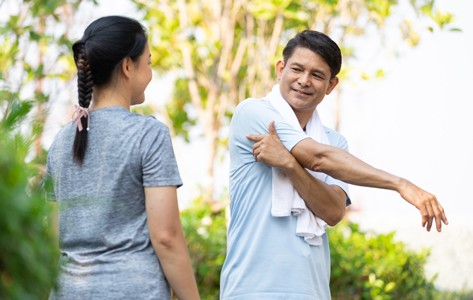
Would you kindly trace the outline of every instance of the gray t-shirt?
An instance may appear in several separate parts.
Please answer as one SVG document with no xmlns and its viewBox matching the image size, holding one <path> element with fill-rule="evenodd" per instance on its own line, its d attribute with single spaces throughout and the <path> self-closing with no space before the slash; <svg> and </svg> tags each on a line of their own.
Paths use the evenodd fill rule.
<svg viewBox="0 0 473 300">
<path fill-rule="evenodd" d="M 61 273 L 59 279 L 59 289 L 51 294 L 50 299 L 170 299 L 170 290 L 150 240 L 146 216 L 144 187 L 157 186 L 178 186 L 182 184 L 174 154 L 168 128 L 162 123 L 153 118 L 132 113 L 121 107 L 110 107 L 90 112 L 90 129 L 88 133 L 88 143 L 84 162 L 82 166 L 73 162 L 72 147 L 76 129 L 76 124 L 69 124 L 59 132 L 50 148 L 47 160 L 47 171 L 54 184 L 54 199 L 58 204 Z"/>
</svg>

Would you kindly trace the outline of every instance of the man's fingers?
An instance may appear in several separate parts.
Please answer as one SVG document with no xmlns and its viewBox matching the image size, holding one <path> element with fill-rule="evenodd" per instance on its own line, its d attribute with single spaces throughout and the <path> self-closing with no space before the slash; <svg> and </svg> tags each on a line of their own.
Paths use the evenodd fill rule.
<svg viewBox="0 0 473 300">
<path fill-rule="evenodd" d="M 422 221 L 421 225 L 426 228 L 427 231 L 430 231 L 435 221 L 436 228 L 438 232 L 441 232 L 442 226 L 442 221 L 445 225 L 449 225 L 443 208 L 438 201 L 435 195 L 429 193 L 419 188 L 406 180 L 407 184 L 407 188 L 402 190 L 404 192 L 400 194 L 404 199 L 415 206 L 419 211 L 422 217 Z"/>
<path fill-rule="evenodd" d="M 280 140 L 276 130 L 275 127 L 275 123 L 276 122 L 272 121 L 271 122 L 269 125 L 269 135 L 274 136 L 272 137 L 278 140 Z"/>
<path fill-rule="evenodd" d="M 428 218 L 427 217 L 426 215 L 422 214 L 422 227 L 425 227 L 427 223 Z"/>
<path fill-rule="evenodd" d="M 432 226 L 433 226 L 434 220 L 435 222 L 436 228 L 438 232 L 441 232 L 442 226 L 442 221 L 444 224 L 448 224 L 448 220 L 447 220 L 443 209 L 438 202 L 434 202 L 436 203 L 427 203 L 424 205 L 420 211 L 422 215 L 422 225 L 426 227 L 427 231 L 430 231 Z"/>
<path fill-rule="evenodd" d="M 258 142 L 262 140 L 267 136 L 266 134 L 256 135 L 250 135 L 252 134 L 248 135 L 247 134 L 246 138 L 254 142 Z M 269 133 L 270 135 L 274 135 L 279 138 L 275 129 L 274 122 L 275 121 L 271 121 L 269 125 Z"/>
<path fill-rule="evenodd" d="M 438 232 L 441 232 L 442 222 L 446 225 L 448 225 L 448 221 L 446 217 L 445 212 L 442 206 L 438 203 L 435 203 L 438 205 L 434 205 L 433 208 L 434 208 L 436 221 L 437 229 Z"/>
<path fill-rule="evenodd" d="M 254 142 L 258 142 L 262 140 L 265 136 L 266 135 L 249 135 L 245 136 L 248 137 L 246 138 Z"/>
<path fill-rule="evenodd" d="M 433 224 L 433 219 L 435 215 L 434 211 L 430 203 L 426 204 L 427 214 L 428 212 L 428 218 L 427 231 L 430 231 Z"/>
<path fill-rule="evenodd" d="M 439 203 L 438 205 L 438 209 L 441 221 L 446 225 L 448 225 L 448 220 L 445 214 L 445 212 L 443 208 Z"/>
<path fill-rule="evenodd" d="M 419 210 L 421 214 L 422 218 L 422 227 L 426 227 L 427 224 L 428 226 L 429 217 L 428 212 L 425 206 L 422 206 Z"/>
<path fill-rule="evenodd" d="M 427 219 L 427 224 L 426 228 L 428 232 L 430 232 L 433 222 L 433 218 L 429 216 Z"/>
<path fill-rule="evenodd" d="M 436 228 L 438 232 L 441 232 L 442 227 L 442 223 L 441 214 L 438 208 L 434 206 L 433 209 L 434 209 L 435 217 Z"/>
<path fill-rule="evenodd" d="M 432 224 L 433 220 L 432 219 L 432 214 L 430 214 L 428 209 L 427 208 L 428 205 L 423 204 L 419 209 L 420 214 L 421 212 L 422 220 L 422 227 L 425 227 L 427 231 L 430 231 Z"/>
<path fill-rule="evenodd" d="M 447 218 L 443 210 L 442 212 L 442 220 L 444 224 L 448 225 L 449 223 Z"/>
<path fill-rule="evenodd" d="M 276 135 L 277 137 L 277 133 L 274 125 L 274 121 L 271 121 L 269 125 L 269 134 L 272 135 Z"/>
<path fill-rule="evenodd" d="M 440 218 L 436 217 L 435 219 L 437 231 L 440 232 L 441 232 L 442 224 L 442 220 Z"/>
</svg>

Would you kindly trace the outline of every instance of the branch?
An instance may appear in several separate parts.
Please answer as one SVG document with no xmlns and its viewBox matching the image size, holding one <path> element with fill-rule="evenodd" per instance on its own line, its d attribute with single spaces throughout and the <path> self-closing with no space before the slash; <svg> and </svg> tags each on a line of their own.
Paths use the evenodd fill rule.
<svg viewBox="0 0 473 300">
<path fill-rule="evenodd" d="M 196 79 L 195 72 L 192 62 L 192 58 L 191 51 L 188 40 L 187 36 L 183 35 L 186 33 L 181 33 L 180 37 L 182 41 L 182 51 L 184 67 L 186 71 L 188 78 L 188 84 L 189 90 L 191 97 L 191 101 L 196 107 L 201 114 L 202 108 L 202 100 L 199 93 Z M 184 0 L 178 0 L 179 19 L 181 24 L 181 28 L 187 28 L 189 22 L 187 17 L 186 10 L 186 5 Z"/>
</svg>

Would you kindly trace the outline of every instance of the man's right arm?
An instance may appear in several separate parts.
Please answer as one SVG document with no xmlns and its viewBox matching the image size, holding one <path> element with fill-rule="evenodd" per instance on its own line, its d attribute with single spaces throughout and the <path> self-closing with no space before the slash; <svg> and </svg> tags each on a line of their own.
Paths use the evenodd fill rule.
<svg viewBox="0 0 473 300">
<path fill-rule="evenodd" d="M 333 177 L 351 184 L 362 186 L 386 189 L 392 190 L 397 192 L 408 202 L 415 206 L 420 212 L 422 216 L 422 226 L 426 225 L 429 232 L 435 217 L 437 230 L 441 231 L 442 222 L 447 225 L 448 223 L 444 210 L 434 195 L 427 192 L 407 180 L 371 166 L 347 152 L 331 146 L 319 143 L 312 139 L 308 138 L 301 141 L 291 149 L 291 153 L 302 166 L 311 170 L 325 173 Z"/>
</svg>

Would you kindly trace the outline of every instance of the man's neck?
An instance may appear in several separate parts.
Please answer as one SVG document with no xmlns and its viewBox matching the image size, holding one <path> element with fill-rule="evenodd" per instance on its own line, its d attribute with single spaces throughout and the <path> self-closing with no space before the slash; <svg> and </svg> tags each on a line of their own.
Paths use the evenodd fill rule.
<svg viewBox="0 0 473 300">
<path fill-rule="evenodd" d="M 312 117 L 312 115 L 314 111 L 310 112 L 295 112 L 295 114 L 298 120 L 301 127 L 305 131 L 306 126 L 309 121 Z"/>
</svg>

